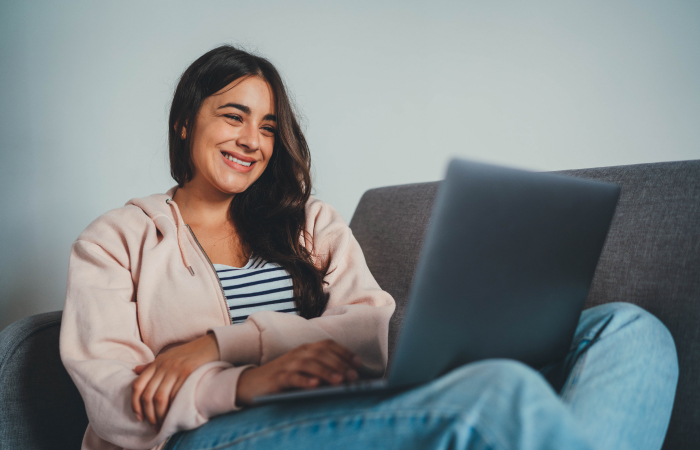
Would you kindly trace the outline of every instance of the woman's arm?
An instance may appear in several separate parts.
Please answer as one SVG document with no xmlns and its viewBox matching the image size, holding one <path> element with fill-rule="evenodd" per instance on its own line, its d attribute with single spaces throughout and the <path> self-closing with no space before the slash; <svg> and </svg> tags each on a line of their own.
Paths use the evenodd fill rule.
<svg viewBox="0 0 700 450">
<path fill-rule="evenodd" d="M 328 304 L 323 314 L 319 317 L 308 320 L 291 314 L 266 311 L 253 313 L 244 324 L 212 328 L 217 338 L 222 360 L 237 364 L 264 364 L 303 344 L 331 339 L 346 347 L 362 359 L 365 371 L 377 376 L 383 374 L 387 362 L 389 321 L 395 307 L 394 299 L 379 287 L 368 268 L 360 247 L 346 223 L 334 209 L 325 203 L 312 199 L 307 205 L 307 229 L 310 239 L 304 243 L 319 261 L 330 257 L 330 265 L 324 289 L 329 297 Z"/>
<path fill-rule="evenodd" d="M 176 346 L 158 355 L 153 362 L 136 366 L 134 370 L 138 377 L 133 383 L 132 406 L 136 414 L 137 420 L 148 420 L 151 424 L 160 426 L 163 422 L 170 405 L 189 376 L 198 368 L 207 363 L 219 360 L 219 352 L 215 337 L 211 333 L 189 342 Z"/>
<path fill-rule="evenodd" d="M 318 387 L 323 381 L 329 385 L 337 385 L 345 381 L 354 381 L 358 376 L 356 369 L 362 366 L 361 360 L 351 351 L 332 340 L 328 339 L 296 347 L 283 355 L 258 367 L 245 371 L 239 378 L 236 404 L 241 405 L 250 405 L 255 397 L 291 389 L 308 389 Z"/>
<path fill-rule="evenodd" d="M 156 355 L 141 341 L 131 266 L 135 259 L 128 250 L 127 237 L 120 229 L 120 217 L 113 216 L 97 220 L 88 228 L 92 231 L 82 236 L 73 245 L 70 258 L 66 298 L 60 337 L 60 352 L 63 363 L 82 395 L 92 430 L 101 438 L 122 447 L 136 449 L 145 449 L 154 447 L 178 430 L 195 428 L 206 422 L 210 416 L 235 409 L 235 391 L 240 373 L 248 367 L 231 368 L 231 364 L 218 361 L 205 364 L 193 371 L 182 385 L 160 427 L 138 420 L 131 404 L 136 366 L 154 361 Z M 135 212 L 137 218 L 149 219 L 140 210 Z"/>
</svg>

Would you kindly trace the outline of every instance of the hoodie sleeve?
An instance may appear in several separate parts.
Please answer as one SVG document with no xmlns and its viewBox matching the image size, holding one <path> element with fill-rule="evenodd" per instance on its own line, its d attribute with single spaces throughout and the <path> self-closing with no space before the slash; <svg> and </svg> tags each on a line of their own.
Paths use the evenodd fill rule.
<svg viewBox="0 0 700 450">
<path fill-rule="evenodd" d="M 263 364 L 302 344 L 330 338 L 355 352 L 364 362 L 367 373 L 376 376 L 383 374 L 387 366 L 389 321 L 395 309 L 395 302 L 389 294 L 381 289 L 370 272 L 361 249 L 351 230 L 339 214 L 329 205 L 312 198 L 307 205 L 307 230 L 311 240 L 305 244 L 318 260 L 331 259 L 324 290 L 328 295 L 328 304 L 322 316 L 308 320 L 296 315 L 270 311 L 253 312 L 243 324 L 212 328 L 219 345 L 222 360 L 235 364 Z"/>
<path fill-rule="evenodd" d="M 135 263 L 130 256 L 127 234 L 119 231 L 122 224 L 113 216 L 107 215 L 92 224 L 72 246 L 69 267 L 66 298 L 60 337 L 60 352 L 63 363 L 82 396 L 92 431 L 102 439 L 121 447 L 132 449 L 148 449 L 154 447 L 179 430 L 196 428 L 206 422 L 210 416 L 235 409 L 235 390 L 239 374 L 248 367 L 232 367 L 230 363 L 218 361 L 203 365 L 189 376 L 175 398 L 161 428 L 157 429 L 145 421 L 137 421 L 131 406 L 132 384 L 137 377 L 133 370 L 135 366 L 153 361 L 156 355 L 141 341 L 131 266 Z"/>
</svg>

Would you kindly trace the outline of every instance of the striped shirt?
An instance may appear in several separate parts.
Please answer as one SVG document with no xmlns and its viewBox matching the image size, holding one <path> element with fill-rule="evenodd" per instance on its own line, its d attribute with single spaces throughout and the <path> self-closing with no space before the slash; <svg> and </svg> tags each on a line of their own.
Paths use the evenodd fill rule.
<svg viewBox="0 0 700 450">
<path fill-rule="evenodd" d="M 219 264 L 213 264 L 222 285 L 228 306 L 232 324 L 243 323 L 250 314 L 259 311 L 273 311 L 298 314 L 298 310 L 295 306 L 293 299 L 293 286 L 291 277 L 287 271 L 278 264 L 265 261 L 261 258 L 253 255 L 245 266 L 240 268 Z"/>
</svg>

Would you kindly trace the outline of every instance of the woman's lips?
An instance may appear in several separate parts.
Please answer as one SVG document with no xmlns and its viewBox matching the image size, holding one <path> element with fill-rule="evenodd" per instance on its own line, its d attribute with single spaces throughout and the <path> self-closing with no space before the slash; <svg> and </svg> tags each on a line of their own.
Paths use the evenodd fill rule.
<svg viewBox="0 0 700 450">
<path fill-rule="evenodd" d="M 250 166 L 245 166 L 241 164 L 235 162 L 227 158 L 222 151 L 221 156 L 225 164 L 231 168 L 239 172 L 244 173 L 250 172 L 254 167 L 257 162 L 255 161 L 251 162 Z"/>
<path fill-rule="evenodd" d="M 251 163 L 256 161 L 256 158 L 250 156 L 246 156 L 243 154 L 236 152 L 223 149 L 219 151 L 225 156 L 229 156 L 239 160 L 245 163 L 251 162 Z"/>
</svg>

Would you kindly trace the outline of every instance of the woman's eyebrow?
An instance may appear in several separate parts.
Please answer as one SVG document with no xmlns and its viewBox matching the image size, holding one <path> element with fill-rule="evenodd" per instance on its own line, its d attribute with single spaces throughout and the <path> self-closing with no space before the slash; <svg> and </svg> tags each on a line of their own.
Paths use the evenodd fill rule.
<svg viewBox="0 0 700 450">
<path fill-rule="evenodd" d="M 247 106 L 235 103 L 228 103 L 216 108 L 218 109 L 222 109 L 228 107 L 232 107 L 238 109 L 246 114 L 250 114 L 251 112 L 250 108 Z M 263 117 L 263 120 L 268 120 L 277 122 L 276 121 L 276 116 L 273 114 L 268 114 Z"/>
</svg>

